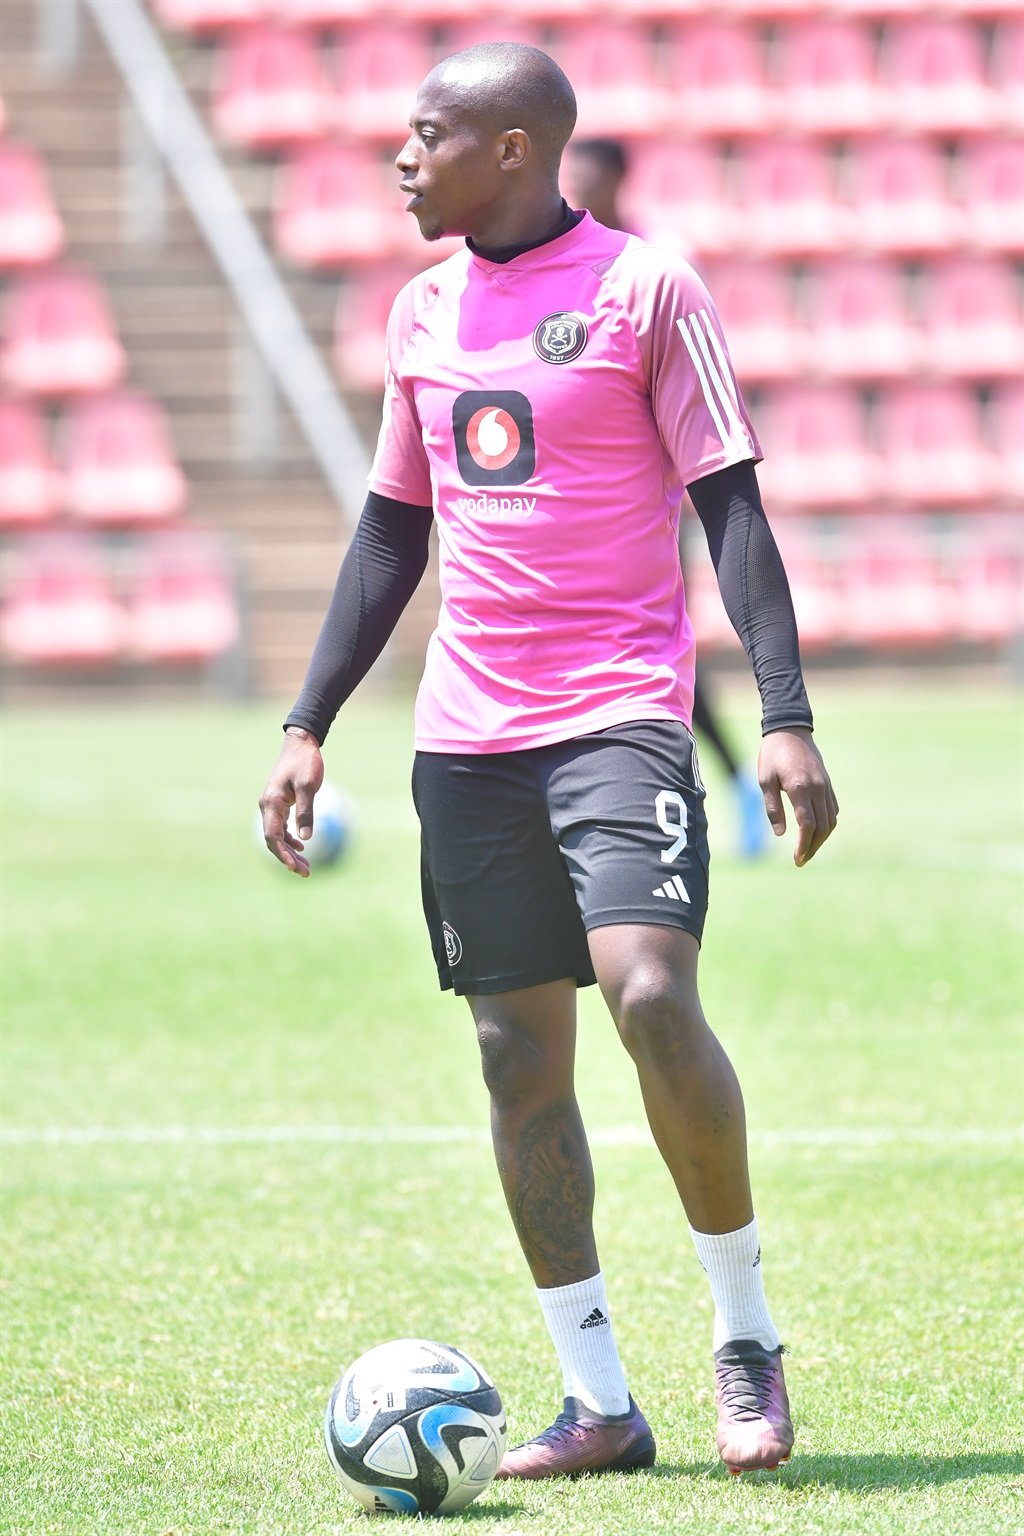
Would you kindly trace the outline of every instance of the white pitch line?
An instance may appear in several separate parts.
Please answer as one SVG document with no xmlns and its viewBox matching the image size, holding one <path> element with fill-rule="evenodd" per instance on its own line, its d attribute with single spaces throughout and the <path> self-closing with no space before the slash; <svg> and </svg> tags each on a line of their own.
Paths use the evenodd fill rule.
<svg viewBox="0 0 1024 1536">
<path fill-rule="evenodd" d="M 191 1125 L 84 1127 L 57 1126 L 0 1128 L 0 1146 L 176 1145 L 346 1144 L 365 1145 L 487 1145 L 491 1137 L 485 1128 L 450 1126 L 366 1127 L 324 1124 L 316 1125 L 218 1126 Z M 801 1146 L 845 1148 L 896 1146 L 1008 1146 L 1024 1142 L 1024 1128 L 961 1127 L 955 1128 L 883 1126 L 750 1131 L 750 1144 L 764 1148 Z M 596 1129 L 588 1136 L 593 1147 L 653 1146 L 649 1130 L 639 1125 Z"/>
</svg>

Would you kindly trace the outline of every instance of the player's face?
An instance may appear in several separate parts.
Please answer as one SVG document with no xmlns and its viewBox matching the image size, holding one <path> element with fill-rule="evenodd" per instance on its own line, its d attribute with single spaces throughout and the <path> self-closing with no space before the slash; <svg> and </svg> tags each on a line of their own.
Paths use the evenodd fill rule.
<svg viewBox="0 0 1024 1536">
<path fill-rule="evenodd" d="M 401 190 L 410 196 L 406 209 L 416 217 L 423 238 L 431 242 L 445 235 L 471 235 L 484 224 L 507 184 L 500 170 L 503 143 L 502 135 L 486 129 L 467 112 L 459 109 L 451 91 L 428 75 L 417 97 L 408 138 L 395 163 L 402 176 Z"/>
</svg>

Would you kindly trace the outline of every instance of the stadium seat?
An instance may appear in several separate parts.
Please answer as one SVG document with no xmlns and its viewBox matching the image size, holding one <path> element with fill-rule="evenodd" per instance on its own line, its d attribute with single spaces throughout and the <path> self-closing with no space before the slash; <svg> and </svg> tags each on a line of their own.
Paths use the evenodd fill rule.
<svg viewBox="0 0 1024 1536">
<path fill-rule="evenodd" d="M 398 29 L 392 24 L 378 21 L 350 26 L 335 34 L 334 78 L 336 82 L 335 115 L 338 127 L 347 136 L 386 141 L 398 151 L 408 132 L 407 125 L 420 83 L 437 60 L 426 30 L 408 25 Z"/>
<path fill-rule="evenodd" d="M 127 649 L 135 660 L 152 663 L 194 665 L 211 661 L 232 648 L 239 640 L 240 622 L 233 573 L 221 541 L 202 529 L 182 529 L 148 537 L 136 546 L 127 595 Z"/>
<path fill-rule="evenodd" d="M 998 121 L 1003 130 L 1016 135 L 1024 134 L 1024 25 L 1018 5 L 1012 18 L 1001 22 L 992 35 L 990 54 L 990 78 L 996 93 Z"/>
<path fill-rule="evenodd" d="M 849 229 L 851 245 L 863 251 L 910 256 L 944 252 L 958 244 L 963 233 L 963 214 L 947 192 L 945 160 L 937 146 L 916 139 L 870 141 L 856 148 L 845 177 L 848 199 L 853 215 Z"/>
<path fill-rule="evenodd" d="M 746 145 L 738 167 L 738 196 L 744 240 L 755 253 L 779 257 L 827 255 L 842 250 L 849 241 L 848 212 L 837 200 L 833 159 L 827 149 L 810 139 L 765 139 Z"/>
<path fill-rule="evenodd" d="M 989 521 L 977 516 L 963 527 L 952 561 L 953 601 L 958 628 L 965 639 L 992 645 L 1001 645 L 1024 637 L 1024 543 L 1019 518 L 1010 523 L 1005 519 Z"/>
<path fill-rule="evenodd" d="M 366 146 L 325 141 L 294 152 L 279 168 L 274 191 L 273 222 L 276 249 L 284 259 L 301 267 L 330 268 L 349 262 L 379 262 L 404 243 L 403 198 L 398 189 L 398 175 L 392 166 L 389 181 L 376 151 Z"/>
<path fill-rule="evenodd" d="M 880 81 L 888 95 L 888 120 L 899 130 L 911 133 L 932 133 L 948 136 L 988 131 L 998 125 L 998 102 L 986 78 L 985 63 L 979 32 L 968 22 L 926 16 L 895 22 L 887 29 L 880 56 Z"/>
<path fill-rule="evenodd" d="M 726 21 L 704 19 L 667 26 L 665 40 L 669 75 L 675 95 L 675 126 L 685 134 L 718 136 L 759 135 L 774 125 L 777 115 L 776 97 L 766 83 L 764 61 L 760 43 L 753 28 Z"/>
<path fill-rule="evenodd" d="M 517 9 L 514 15 L 504 17 L 498 22 L 481 18 L 477 7 L 471 19 L 456 23 L 446 29 L 444 51 L 445 55 L 498 38 L 544 49 L 546 43 L 545 28 L 541 17 L 527 18 Z"/>
<path fill-rule="evenodd" d="M 332 95 L 314 37 L 306 32 L 265 25 L 230 36 L 222 42 L 214 76 L 211 115 L 216 133 L 228 142 L 251 151 L 274 150 L 311 141 L 323 136 L 331 127 L 334 107 Z"/>
<path fill-rule="evenodd" d="M 59 513 L 63 504 L 63 481 L 51 457 L 46 423 L 37 405 L 32 401 L 0 398 L 0 528 L 6 531 L 45 523 Z"/>
<path fill-rule="evenodd" d="M 841 566 L 839 599 L 846 633 L 851 642 L 868 647 L 929 648 L 948 643 L 955 635 L 956 617 L 937 553 L 930 542 L 925 529 L 912 521 L 900 521 L 890 517 L 870 520 L 854 529 Z"/>
<path fill-rule="evenodd" d="M 147 395 L 126 392 L 87 399 L 73 406 L 62 423 L 60 435 L 68 511 L 77 518 L 97 526 L 118 526 L 171 520 L 183 511 L 187 497 L 187 483 L 176 461 L 165 417 L 157 402 Z"/>
<path fill-rule="evenodd" d="M 955 258 L 929 265 L 925 276 L 923 305 L 925 356 L 927 365 L 936 375 L 985 381 L 1020 375 L 1024 362 L 1024 314 L 1022 310 L 1020 280 L 1009 263 L 985 258 Z"/>
<path fill-rule="evenodd" d="M 67 268 L 24 275 L 12 284 L 6 296 L 4 333 L 0 348 L 0 380 L 8 389 L 29 394 L 57 396 L 106 390 L 118 383 L 125 369 L 125 358 L 102 287 L 92 275 L 82 270 Z"/>
<path fill-rule="evenodd" d="M 805 364 L 809 372 L 835 378 L 870 380 L 904 376 L 915 369 L 921 352 L 920 337 L 910 322 L 905 279 L 899 268 L 885 261 L 842 258 L 817 266 L 810 280 L 807 304 L 809 319 Z"/>
<path fill-rule="evenodd" d="M 28 145 L 8 140 L 0 143 L 0 270 L 9 270 L 39 265 L 52 260 L 62 251 L 65 241 L 63 225 L 53 199 L 43 159 Z"/>
<path fill-rule="evenodd" d="M 650 136 L 670 122 L 675 96 L 663 86 L 656 73 L 654 52 L 647 30 L 630 23 L 593 20 L 562 29 L 548 48 L 574 85 L 578 109 L 576 132 L 580 135 L 607 134 L 611 124 L 617 137 Z"/>
<path fill-rule="evenodd" d="M 155 12 L 162 24 L 173 30 L 197 34 L 222 32 L 234 27 L 244 27 L 263 20 L 273 14 L 279 0 L 153 0 Z"/>
<path fill-rule="evenodd" d="M 311 29 L 325 29 L 372 19 L 377 9 L 372 0 L 272 0 L 274 15 L 278 21 L 293 26 Z"/>
<path fill-rule="evenodd" d="M 881 125 L 884 103 L 878 92 L 875 77 L 875 44 L 867 26 L 852 20 L 824 17 L 788 25 L 777 38 L 778 66 L 775 77 L 788 129 L 798 133 L 846 135 L 877 131 Z"/>
<path fill-rule="evenodd" d="M 989 442 L 996 456 L 999 499 L 1005 502 L 1018 518 L 1024 502 L 1024 380 L 1019 378 L 999 385 L 993 391 L 986 410 Z"/>
<path fill-rule="evenodd" d="M 703 273 L 721 318 L 733 365 L 741 384 L 793 378 L 802 366 L 802 344 L 794 308 L 791 277 L 781 264 L 748 260 L 716 263 Z"/>
<path fill-rule="evenodd" d="M 54 533 L 25 540 L 17 550 L 12 576 L 0 612 L 0 641 L 9 658 L 17 663 L 44 666 L 76 666 L 107 665 L 119 658 L 124 647 L 126 622 L 99 544 L 86 536 Z"/>
<path fill-rule="evenodd" d="M 632 148 L 630 172 L 623 190 L 623 207 L 632 228 L 652 242 L 685 256 L 698 253 L 714 256 L 732 251 L 741 242 L 742 228 L 738 211 L 726 196 L 723 160 L 715 145 L 697 140 L 673 142 L 663 138 L 639 143 Z"/>
<path fill-rule="evenodd" d="M 982 437 L 980 408 L 975 393 L 968 385 L 952 382 L 930 383 L 921 381 L 891 386 L 882 393 L 876 407 L 875 418 L 884 472 L 885 493 L 893 502 L 930 509 L 970 509 L 990 503 L 1001 492 L 997 461 Z"/>
<path fill-rule="evenodd" d="M 1005 138 L 971 142 L 964 147 L 957 169 L 958 199 L 964 211 L 965 239 L 976 249 L 991 253 L 1024 257 L 1024 143 L 1017 139 Z"/>
<path fill-rule="evenodd" d="M 879 467 L 867 441 L 865 415 L 860 397 L 855 388 L 838 383 L 818 384 L 805 382 L 777 387 L 767 394 L 758 414 L 758 430 L 766 458 L 758 473 L 763 480 L 767 506 L 801 511 L 841 509 L 855 510 L 869 505 L 881 489 Z"/>
</svg>

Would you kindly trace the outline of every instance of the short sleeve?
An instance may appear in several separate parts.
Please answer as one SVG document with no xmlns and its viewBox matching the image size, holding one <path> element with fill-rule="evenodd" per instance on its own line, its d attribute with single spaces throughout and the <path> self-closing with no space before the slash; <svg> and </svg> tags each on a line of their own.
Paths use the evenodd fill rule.
<svg viewBox="0 0 1024 1536">
<path fill-rule="evenodd" d="M 375 454 L 368 481 L 369 490 L 394 499 L 421 506 L 432 505 L 430 470 L 414 402 L 401 382 L 401 362 L 408 344 L 413 306 L 411 285 L 407 285 L 398 295 L 390 313 L 387 330 L 385 373 L 385 390 L 381 425 Z"/>
<path fill-rule="evenodd" d="M 762 453 L 735 377 L 719 316 L 704 283 L 684 261 L 656 260 L 659 253 L 649 252 L 655 262 L 638 272 L 631 303 L 659 435 L 684 485 L 743 460 L 760 461 Z"/>
</svg>

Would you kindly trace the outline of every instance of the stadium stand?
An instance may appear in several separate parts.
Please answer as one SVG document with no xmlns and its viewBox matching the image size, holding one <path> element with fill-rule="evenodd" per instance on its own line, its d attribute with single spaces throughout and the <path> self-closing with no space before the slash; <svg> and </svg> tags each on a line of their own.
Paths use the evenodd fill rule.
<svg viewBox="0 0 1024 1536">
<path fill-rule="evenodd" d="M 962 209 L 966 243 L 981 251 L 1024 258 L 1024 142 L 1017 138 L 994 138 L 972 142 L 965 147 L 959 159 L 955 175 L 957 199 Z"/>
<path fill-rule="evenodd" d="M 295 152 L 281 163 L 277 176 L 273 209 L 275 246 L 284 259 L 302 267 L 337 268 L 349 263 L 376 263 L 408 245 L 408 233 L 397 201 L 386 196 L 383 162 L 371 147 L 325 139 Z"/>
<path fill-rule="evenodd" d="M 792 278 L 789 269 L 778 263 L 745 260 L 717 263 L 709 267 L 705 275 L 728 338 L 731 358 L 740 377 L 753 382 L 771 381 L 796 377 L 803 369 L 803 339 L 796 320 Z"/>
<path fill-rule="evenodd" d="M 999 99 L 987 78 L 983 44 L 977 28 L 957 18 L 918 16 L 888 25 L 881 52 L 881 81 L 888 94 L 887 115 L 898 131 L 949 136 L 985 132 L 999 125 Z"/>
<path fill-rule="evenodd" d="M 879 464 L 868 443 L 864 405 L 857 389 L 842 383 L 801 382 L 775 388 L 763 398 L 759 414 L 759 434 L 766 457 L 759 471 L 767 506 L 802 513 L 814 510 L 858 510 L 875 505 L 884 488 Z"/>
<path fill-rule="evenodd" d="M 159 19 L 170 28 L 199 35 L 221 33 L 235 27 L 251 26 L 266 19 L 273 11 L 271 0 L 154 0 L 154 8 Z"/>
<path fill-rule="evenodd" d="M 339 29 L 332 37 L 335 123 L 343 134 L 387 143 L 399 149 L 418 86 L 438 57 L 426 28 L 410 25 L 397 30 L 392 23 L 371 21 Z"/>
<path fill-rule="evenodd" d="M 935 382 L 916 381 L 888 386 L 879 399 L 874 416 L 884 468 L 887 494 L 896 503 L 930 509 L 944 508 L 966 510 L 988 506 L 999 493 L 999 469 L 983 435 L 981 409 L 975 393 L 967 385 L 943 380 Z"/>
<path fill-rule="evenodd" d="M 883 524 L 876 519 L 857 532 L 846 547 L 839 569 L 839 605 L 848 642 L 862 647 L 892 649 L 934 647 L 948 639 L 952 617 L 950 597 L 938 552 L 919 523 L 911 520 L 900 522 L 888 517 Z"/>
<path fill-rule="evenodd" d="M 1019 376 L 1024 362 L 1024 315 L 1022 311 L 1020 278 L 1006 262 L 981 258 L 956 256 L 930 263 L 924 283 L 921 308 L 923 320 L 925 366 L 938 377 L 973 379 L 982 382 Z"/>
<path fill-rule="evenodd" d="M 623 206 L 638 233 L 683 255 L 719 255 L 736 249 L 742 244 L 743 226 L 739 211 L 726 194 L 726 165 L 718 146 L 701 141 L 675 143 L 662 138 L 634 146 L 631 173 L 624 189 Z"/>
<path fill-rule="evenodd" d="M 876 78 L 874 41 L 868 26 L 853 20 L 834 17 L 817 17 L 794 23 L 780 31 L 776 44 L 777 59 L 775 81 L 784 105 L 786 126 L 791 132 L 835 136 L 874 133 L 882 116 L 883 102 Z"/>
<path fill-rule="evenodd" d="M 668 73 L 676 91 L 675 129 L 696 136 L 757 136 L 774 127 L 778 118 L 778 99 L 766 82 L 764 54 L 753 29 L 725 20 L 702 18 L 667 24 L 665 42 Z"/>
<path fill-rule="evenodd" d="M 900 256 L 925 256 L 946 251 L 959 245 L 964 229 L 962 211 L 953 201 L 948 188 L 946 160 L 940 148 L 919 138 L 873 140 L 858 146 L 851 156 L 845 175 L 846 198 L 854 216 L 847 227 L 850 244 L 860 250 Z"/>
<path fill-rule="evenodd" d="M 903 269 L 890 261 L 841 257 L 816 267 L 810 280 L 807 301 L 809 325 L 804 348 L 803 364 L 808 373 L 864 381 L 907 376 L 920 364 L 922 341 L 909 316 L 908 282 Z"/>
<path fill-rule="evenodd" d="M 830 255 L 844 250 L 851 241 L 851 223 L 848 211 L 839 202 L 835 189 L 836 168 L 829 150 L 810 139 L 761 137 L 745 147 L 739 164 L 739 198 L 745 242 L 759 255 L 773 258 Z"/>
<path fill-rule="evenodd" d="M 597 19 L 561 29 L 552 42 L 576 92 L 578 110 L 577 131 L 580 136 L 605 133 L 609 122 L 615 122 L 617 136 L 650 136 L 672 124 L 676 98 L 658 77 L 654 47 L 647 31 L 627 23 Z"/>
</svg>

